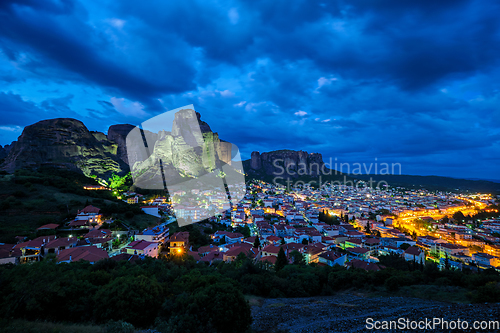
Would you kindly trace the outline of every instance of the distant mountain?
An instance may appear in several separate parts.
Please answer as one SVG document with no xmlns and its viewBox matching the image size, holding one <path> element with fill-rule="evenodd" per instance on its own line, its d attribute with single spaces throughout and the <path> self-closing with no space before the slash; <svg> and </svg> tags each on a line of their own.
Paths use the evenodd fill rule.
<svg viewBox="0 0 500 333">
<path fill-rule="evenodd" d="M 487 181 L 491 182 L 500 183 L 500 179 L 490 179 L 474 178 L 466 178 L 464 179 L 470 180 L 483 181 Z M 456 178 L 459 179 L 461 178 Z"/>
<path fill-rule="evenodd" d="M 467 191 L 500 194 L 500 183 L 483 180 L 478 180 L 460 179 L 448 177 L 434 176 L 399 175 L 350 175 L 354 178 L 365 180 L 373 179 L 375 181 L 385 181 L 392 186 L 398 186 L 414 188 L 418 188 L 423 187 L 430 190 L 453 191 Z"/>
</svg>

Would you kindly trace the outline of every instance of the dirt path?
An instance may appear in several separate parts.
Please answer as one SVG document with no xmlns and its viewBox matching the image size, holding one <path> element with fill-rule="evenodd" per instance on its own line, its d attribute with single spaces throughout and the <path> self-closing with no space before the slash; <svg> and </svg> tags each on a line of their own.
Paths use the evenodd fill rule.
<svg viewBox="0 0 500 333">
<path fill-rule="evenodd" d="M 335 296 L 323 297 L 280 299 L 262 299 L 259 305 L 252 306 L 252 315 L 254 319 L 253 329 L 259 332 L 291 332 L 295 333 L 304 332 L 367 332 L 366 323 L 367 318 L 371 318 L 375 321 L 390 320 L 397 321 L 400 317 L 418 321 L 435 318 L 442 318 L 447 321 L 466 320 L 471 325 L 476 320 L 500 320 L 500 304 L 490 305 L 479 304 L 469 305 L 444 303 L 411 298 L 391 297 L 380 297 L 370 298 L 346 294 L 340 294 Z M 396 330 L 370 330 L 377 332 L 401 332 Z M 434 330 L 415 330 L 421 332 L 434 332 Z M 495 330 L 483 330 L 479 332 L 492 332 Z M 438 332 L 447 332 L 447 330 L 439 329 Z"/>
</svg>

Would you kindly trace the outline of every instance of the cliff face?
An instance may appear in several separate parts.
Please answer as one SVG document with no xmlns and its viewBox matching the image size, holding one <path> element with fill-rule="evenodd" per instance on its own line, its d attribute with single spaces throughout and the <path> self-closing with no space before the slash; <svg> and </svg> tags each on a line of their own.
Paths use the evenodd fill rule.
<svg viewBox="0 0 500 333">
<path fill-rule="evenodd" d="M 252 152 L 249 164 L 250 170 L 245 170 L 249 172 L 255 172 L 264 174 L 268 176 L 288 178 L 297 178 L 304 175 L 313 176 L 317 176 L 321 174 L 324 163 L 323 162 L 322 155 L 318 153 L 308 153 L 304 151 L 280 150 L 260 154 L 260 153 L 256 151 Z"/>
<path fill-rule="evenodd" d="M 10 172 L 22 168 L 36 168 L 46 166 L 66 169 L 81 172 L 87 176 L 94 175 L 104 179 L 109 178 L 113 173 L 122 174 L 128 171 L 128 166 L 117 156 L 118 144 L 108 140 L 103 133 L 89 131 L 81 121 L 68 118 L 59 118 L 41 121 L 26 127 L 11 149 L 0 168 Z"/>
<path fill-rule="evenodd" d="M 147 151 L 142 147 L 138 147 L 143 143 L 137 137 L 141 134 L 133 132 L 128 144 L 132 146 L 139 145 L 129 150 L 129 161 L 135 181 L 140 184 L 150 184 L 154 183 L 160 187 L 156 182 L 160 181 L 159 168 L 150 166 L 159 166 L 161 160 L 164 176 L 172 183 L 177 183 L 186 178 L 194 178 L 213 171 L 224 164 L 231 164 L 231 144 L 220 139 L 217 133 L 212 132 L 208 124 L 202 121 L 199 113 L 195 113 L 190 110 L 181 110 L 175 114 L 171 131 L 160 131 L 156 133 L 147 130 L 143 131 L 148 146 Z"/>
<path fill-rule="evenodd" d="M 17 141 L 0 149 L 0 169 L 13 172 L 17 169 L 26 168 L 55 167 L 80 172 L 87 176 L 94 176 L 107 181 L 113 173 L 122 175 L 130 171 L 129 164 L 136 165 L 144 178 L 153 177 L 158 170 L 149 167 L 160 160 L 170 165 L 165 176 L 174 179 L 197 176 L 212 171 L 223 164 L 231 164 L 231 143 L 220 140 L 217 133 L 212 132 L 209 125 L 201 120 L 200 113 L 188 112 L 178 112 L 175 117 L 171 131 L 160 131 L 156 133 L 144 129 L 143 133 L 148 146 L 145 151 L 141 133 L 140 140 L 131 140 L 130 154 L 127 150 L 127 135 L 137 127 L 132 125 L 124 124 L 110 126 L 107 135 L 101 132 L 91 131 L 80 121 L 68 118 L 62 118 L 45 120 L 26 127 Z"/>
<path fill-rule="evenodd" d="M 126 144 L 126 137 L 128 134 L 135 126 L 128 124 L 120 124 L 118 125 L 114 125 L 110 126 L 108 130 L 107 139 L 117 144 L 117 151 L 116 153 L 119 158 L 127 164 L 128 164 L 128 160 Z"/>
<path fill-rule="evenodd" d="M 12 147 L 12 145 L 8 145 L 8 144 L 3 147 L 0 144 L 0 160 L 5 159 L 10 151 Z"/>
</svg>

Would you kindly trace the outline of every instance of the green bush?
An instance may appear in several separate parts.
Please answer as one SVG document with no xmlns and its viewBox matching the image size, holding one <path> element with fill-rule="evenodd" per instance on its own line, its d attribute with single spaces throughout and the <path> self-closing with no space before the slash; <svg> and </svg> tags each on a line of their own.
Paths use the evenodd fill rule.
<svg viewBox="0 0 500 333">
<path fill-rule="evenodd" d="M 397 276 L 393 276 L 391 277 L 385 281 L 385 286 L 387 291 L 390 292 L 396 292 L 399 290 L 400 286 L 399 278 Z"/>
</svg>

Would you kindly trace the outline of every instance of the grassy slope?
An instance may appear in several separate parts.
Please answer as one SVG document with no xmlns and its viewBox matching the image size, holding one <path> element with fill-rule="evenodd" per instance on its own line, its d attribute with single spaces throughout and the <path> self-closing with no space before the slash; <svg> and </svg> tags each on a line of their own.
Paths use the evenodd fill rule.
<svg viewBox="0 0 500 333">
<path fill-rule="evenodd" d="M 32 184 L 29 186 L 15 183 L 14 179 L 0 181 L 0 242 L 12 242 L 14 237 L 19 235 L 28 236 L 32 235 L 39 226 L 49 223 L 60 223 L 70 218 L 74 218 L 78 210 L 83 208 L 86 203 L 92 204 L 98 207 L 103 202 L 107 204 L 116 203 L 116 201 L 96 198 L 97 193 L 93 191 L 84 191 L 84 195 L 72 193 L 64 193 L 60 189 L 53 186 L 40 184 Z M 128 218 L 118 213 L 119 218 L 131 226 L 140 230 L 157 222 L 156 218 L 152 216 L 143 214 Z M 10 206 L 6 209 L 1 203 L 8 202 Z M 21 191 L 26 196 L 19 196 Z"/>
<path fill-rule="evenodd" d="M 80 324 L 58 323 L 34 321 L 20 320 L 13 320 L 15 321 L 0 323 L 3 328 L 0 328 L 0 332 L 11 333 L 17 332 L 32 333 L 53 333 L 57 332 L 74 333 L 102 333 L 107 332 L 106 327 L 89 324 Z"/>
</svg>

